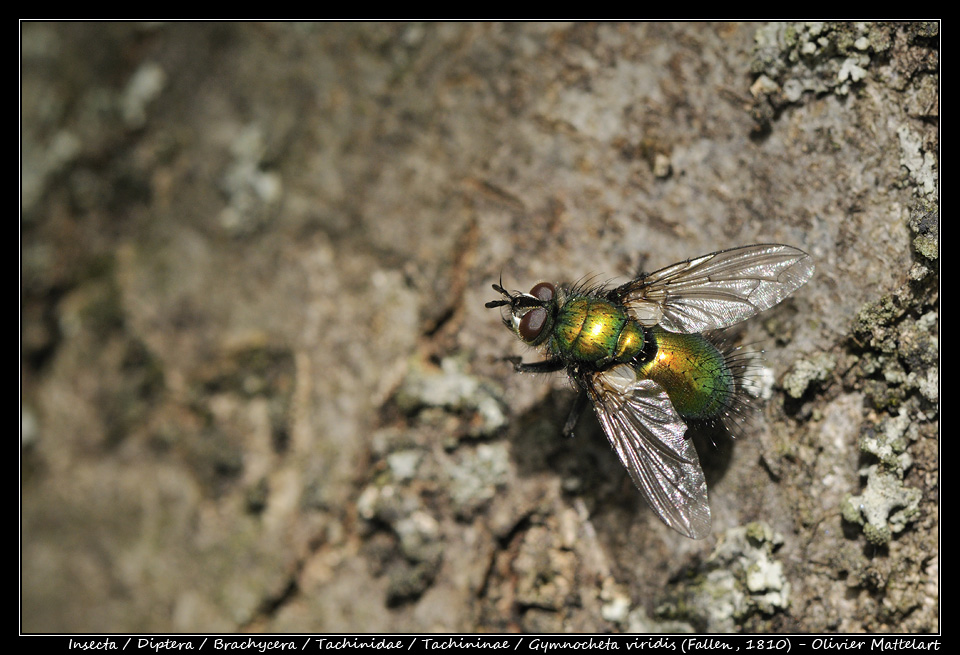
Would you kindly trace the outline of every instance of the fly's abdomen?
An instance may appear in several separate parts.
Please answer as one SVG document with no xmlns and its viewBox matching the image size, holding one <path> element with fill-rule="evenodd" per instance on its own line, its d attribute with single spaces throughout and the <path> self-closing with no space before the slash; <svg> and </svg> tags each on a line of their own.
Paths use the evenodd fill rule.
<svg viewBox="0 0 960 655">
<path fill-rule="evenodd" d="M 696 334 L 679 334 L 668 332 L 660 328 L 653 328 L 652 334 L 657 346 L 655 355 L 638 369 L 638 377 L 654 380 L 666 391 L 675 409 L 684 419 L 707 420 L 718 417 L 731 404 L 735 390 L 734 374 L 727 363 L 724 354 L 705 338 Z"/>
<path fill-rule="evenodd" d="M 573 360 L 604 366 L 613 362 L 626 362 L 640 353 L 644 343 L 644 329 L 620 307 L 604 299 L 587 296 L 570 298 L 559 310 L 554 333 L 554 345 L 558 353 Z"/>
</svg>

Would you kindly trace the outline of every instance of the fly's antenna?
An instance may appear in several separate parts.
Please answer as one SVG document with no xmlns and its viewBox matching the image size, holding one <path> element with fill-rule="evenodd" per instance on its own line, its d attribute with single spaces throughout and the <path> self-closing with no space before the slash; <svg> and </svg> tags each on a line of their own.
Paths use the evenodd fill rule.
<svg viewBox="0 0 960 655">
<path fill-rule="evenodd" d="M 504 290 L 501 286 L 494 284 L 492 288 L 508 298 L 505 300 L 501 299 L 485 302 L 485 308 L 494 308 L 512 304 L 512 299 L 509 293 Z"/>
<path fill-rule="evenodd" d="M 493 284 L 492 288 L 500 294 L 506 297 L 506 300 L 500 299 L 485 303 L 485 308 L 495 308 L 507 305 L 513 305 L 514 300 L 514 296 L 507 291 L 505 289 L 502 285 L 502 272 L 501 272 L 498 284 Z"/>
</svg>

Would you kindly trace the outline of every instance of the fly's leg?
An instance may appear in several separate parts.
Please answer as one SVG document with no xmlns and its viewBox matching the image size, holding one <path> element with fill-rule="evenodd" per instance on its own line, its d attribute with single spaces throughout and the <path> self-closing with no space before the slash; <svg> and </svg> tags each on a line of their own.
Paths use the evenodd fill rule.
<svg viewBox="0 0 960 655">
<path fill-rule="evenodd" d="M 513 363 L 516 372 L 527 373 L 548 373 L 560 371 L 566 367 L 565 363 L 560 357 L 531 363 L 523 363 L 519 357 L 509 357 L 504 359 Z M 587 403 L 588 397 L 586 391 L 581 388 L 576 399 L 563 429 L 564 436 L 573 437 L 573 431 Z"/>
<path fill-rule="evenodd" d="M 573 404 L 563 429 L 563 435 L 570 438 L 574 437 L 574 429 L 580 418 L 587 403 L 588 397 L 585 390 L 580 390 Z"/>
<path fill-rule="evenodd" d="M 528 373 L 550 373 L 560 371 L 565 367 L 565 363 L 559 358 L 545 360 L 539 362 L 525 363 L 518 357 L 512 357 L 505 360 L 513 362 L 515 372 Z"/>
</svg>

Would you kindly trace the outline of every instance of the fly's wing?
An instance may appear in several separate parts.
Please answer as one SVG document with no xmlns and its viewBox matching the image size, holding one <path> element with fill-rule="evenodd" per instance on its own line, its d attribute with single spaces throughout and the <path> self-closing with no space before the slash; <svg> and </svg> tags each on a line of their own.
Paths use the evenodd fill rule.
<svg viewBox="0 0 960 655">
<path fill-rule="evenodd" d="M 699 539 L 709 535 L 711 520 L 705 479 L 692 440 L 683 438 L 687 427 L 674 408 L 666 392 L 655 382 L 645 379 L 638 380 L 634 368 L 622 365 L 595 375 L 587 382 L 587 389 L 593 401 L 596 414 L 608 439 L 636 485 L 656 513 L 668 526 L 690 538 Z"/>
<path fill-rule="evenodd" d="M 777 304 L 810 279 L 814 270 L 812 259 L 805 252 L 790 246 L 774 244 L 760 244 L 725 250 L 675 264 L 617 288 L 610 294 L 624 304 L 635 318 L 645 326 L 659 325 L 669 331 L 679 333 L 697 333 L 731 326 Z"/>
</svg>

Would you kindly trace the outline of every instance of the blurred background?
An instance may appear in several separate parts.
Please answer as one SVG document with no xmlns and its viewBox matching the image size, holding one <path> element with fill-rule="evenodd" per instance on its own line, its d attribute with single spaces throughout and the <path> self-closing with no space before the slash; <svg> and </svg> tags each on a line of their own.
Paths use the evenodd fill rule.
<svg viewBox="0 0 960 655">
<path fill-rule="evenodd" d="M 938 626 L 939 40 L 938 24 L 460 23 L 21 23 L 21 627 L 23 631 L 711 631 L 936 632 Z M 814 278 L 781 305 L 742 325 L 731 338 L 765 351 L 761 411 L 736 431 L 698 444 L 710 487 L 714 534 L 696 542 L 666 529 L 635 491 L 591 414 L 569 441 L 559 434 L 575 394 L 562 375 L 516 375 L 502 357 L 536 359 L 483 304 L 495 298 L 491 283 L 525 291 L 539 280 L 616 279 L 716 250 L 759 242 L 785 243 L 808 251 L 817 263 Z"/>
</svg>

